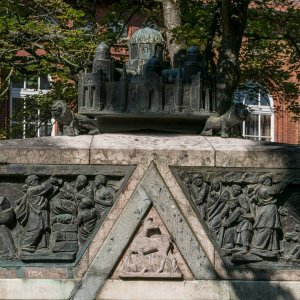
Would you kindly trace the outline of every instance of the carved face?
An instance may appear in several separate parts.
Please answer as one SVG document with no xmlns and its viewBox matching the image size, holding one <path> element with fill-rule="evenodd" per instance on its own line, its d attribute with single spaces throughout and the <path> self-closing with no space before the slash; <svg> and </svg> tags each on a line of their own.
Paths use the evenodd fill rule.
<svg viewBox="0 0 300 300">
<path fill-rule="evenodd" d="M 236 185 L 235 184 L 232 188 L 232 193 L 234 197 L 236 197 L 242 193 L 242 190 L 240 186 Z"/>
<path fill-rule="evenodd" d="M 32 186 L 31 187 L 40 185 L 39 178 L 35 175 L 31 175 L 27 177 L 26 183 L 28 186 Z"/>
<path fill-rule="evenodd" d="M 83 188 L 87 185 L 87 180 L 86 176 L 82 175 L 79 175 L 76 180 L 75 185 L 75 186 L 77 189 L 78 190 L 82 189 Z"/>
<path fill-rule="evenodd" d="M 234 201 L 229 201 L 229 206 L 230 210 L 234 210 L 237 206 L 236 202 Z"/>
<path fill-rule="evenodd" d="M 183 182 L 187 185 L 189 185 L 191 183 L 191 179 L 187 176 L 183 178 Z"/>
<path fill-rule="evenodd" d="M 203 183 L 203 178 L 201 177 L 196 177 L 193 182 L 194 182 L 194 183 L 197 187 L 201 187 Z"/>
<path fill-rule="evenodd" d="M 99 184 L 105 185 L 107 182 L 106 176 L 102 175 L 99 175 L 95 177 L 95 185 L 98 186 L 99 186 Z"/>
<path fill-rule="evenodd" d="M 40 184 L 38 180 L 39 179 L 36 179 L 30 182 L 30 186 L 38 186 Z"/>
<path fill-rule="evenodd" d="M 224 202 L 228 202 L 230 199 L 230 195 L 228 191 L 224 191 L 224 192 L 221 197 L 222 201 Z"/>
<path fill-rule="evenodd" d="M 272 184 L 272 179 L 270 177 L 266 177 L 263 182 L 264 185 L 267 186 L 271 186 Z"/>
<path fill-rule="evenodd" d="M 220 181 L 215 181 L 213 182 L 212 183 L 212 189 L 217 192 L 220 191 L 221 185 Z"/>
</svg>

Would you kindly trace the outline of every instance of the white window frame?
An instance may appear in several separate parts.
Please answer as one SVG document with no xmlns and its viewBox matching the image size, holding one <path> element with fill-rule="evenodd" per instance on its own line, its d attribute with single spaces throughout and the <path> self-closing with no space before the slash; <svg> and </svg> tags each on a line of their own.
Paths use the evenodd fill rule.
<svg viewBox="0 0 300 300">
<path fill-rule="evenodd" d="M 23 83 L 23 87 L 19 88 L 13 87 L 13 83 L 11 86 L 10 91 L 9 107 L 10 117 L 10 128 L 16 122 L 12 120 L 13 116 L 12 107 L 13 98 L 16 98 L 21 100 L 24 101 L 24 105 L 24 109 L 26 109 L 26 104 L 24 100 L 27 96 L 31 96 L 39 94 L 44 94 L 48 93 L 51 89 L 40 89 L 41 78 L 39 77 L 37 78 L 38 82 L 38 87 L 37 89 L 27 88 L 27 81 L 25 76 Z M 26 137 L 26 120 L 24 120 L 23 123 L 23 129 L 22 138 L 25 139 Z M 39 125 L 37 132 L 37 137 L 41 137 L 41 131 L 42 129 Z M 48 123 L 47 126 L 53 126 L 54 123 L 54 119 L 51 119 L 51 122 Z M 40 110 L 38 110 L 38 119 L 37 121 L 40 126 L 39 114 L 40 116 Z M 49 82 L 51 81 L 51 77 L 49 75 L 48 78 Z"/>
<path fill-rule="evenodd" d="M 246 121 L 243 122 L 242 131 L 242 136 L 246 138 L 254 138 L 258 140 L 268 139 L 272 142 L 274 142 L 274 113 L 273 109 L 274 105 L 273 97 L 269 94 L 268 95 L 269 105 L 261 105 L 261 93 L 259 90 L 258 97 L 258 101 L 257 105 L 253 105 L 249 104 L 246 103 L 246 97 L 243 98 L 243 104 L 248 105 L 250 112 L 251 110 L 251 114 L 258 115 L 258 135 L 246 135 Z M 271 116 L 270 125 L 270 136 L 262 136 L 261 133 L 261 115 L 269 115 Z"/>
</svg>

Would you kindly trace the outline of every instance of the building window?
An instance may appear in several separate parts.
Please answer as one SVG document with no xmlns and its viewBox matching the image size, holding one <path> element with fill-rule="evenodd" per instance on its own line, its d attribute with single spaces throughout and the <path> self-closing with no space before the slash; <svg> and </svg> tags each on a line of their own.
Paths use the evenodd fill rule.
<svg viewBox="0 0 300 300">
<path fill-rule="evenodd" d="M 260 89 L 257 84 L 253 90 L 248 89 L 242 90 L 238 90 L 235 94 L 235 101 L 240 102 L 248 106 L 251 113 L 250 114 L 246 121 L 243 122 L 242 131 L 242 136 L 248 139 L 274 142 L 274 121 L 273 100 L 271 96 L 264 91 L 264 89 Z"/>
<path fill-rule="evenodd" d="M 12 138 L 23 138 L 47 136 L 51 136 L 52 126 L 53 120 L 48 120 L 43 123 L 40 120 L 40 110 L 32 108 L 30 110 L 30 116 L 26 116 L 26 108 L 28 108 L 28 97 L 39 94 L 44 94 L 50 91 L 51 87 L 50 83 L 49 78 L 45 77 L 40 77 L 30 78 L 28 77 L 24 79 L 17 79 L 13 81 L 10 91 L 10 128 Z"/>
</svg>

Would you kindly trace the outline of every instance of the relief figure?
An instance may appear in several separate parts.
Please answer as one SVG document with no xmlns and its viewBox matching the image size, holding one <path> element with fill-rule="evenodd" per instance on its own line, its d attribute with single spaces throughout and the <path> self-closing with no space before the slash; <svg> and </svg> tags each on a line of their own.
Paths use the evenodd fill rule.
<svg viewBox="0 0 300 300">
<path fill-rule="evenodd" d="M 107 184 L 107 179 L 105 175 L 98 175 L 95 177 L 94 186 L 95 186 L 94 191 L 94 195 L 95 207 L 99 217 L 100 218 L 108 209 L 110 207 L 113 205 L 113 200 L 115 192 L 115 191 L 112 187 L 108 187 Z"/>
<path fill-rule="evenodd" d="M 206 205 L 205 201 L 209 190 L 208 185 L 204 180 L 202 175 L 198 174 L 193 175 L 193 180 L 191 185 L 190 188 L 191 197 L 195 204 L 196 204 L 201 217 L 201 219 L 206 220 Z"/>
<path fill-rule="evenodd" d="M 139 265 L 136 265 L 130 268 L 135 272 L 146 273 L 150 271 L 147 262 L 146 256 L 156 252 L 159 255 L 160 261 L 158 264 L 158 268 L 154 271 L 157 273 L 162 273 L 166 272 L 165 267 L 166 261 L 168 257 L 171 261 L 172 265 L 172 270 L 170 270 L 170 273 L 175 273 L 177 270 L 177 263 L 175 258 L 172 253 L 173 246 L 170 237 L 167 236 L 161 233 L 159 226 L 154 220 L 154 218 L 150 216 L 145 222 L 141 231 L 131 245 L 128 251 L 128 261 L 131 266 L 135 264 L 132 259 L 132 255 L 136 254 L 138 258 Z"/>
<path fill-rule="evenodd" d="M 0 258 L 8 259 L 12 259 L 16 258 L 16 254 L 17 250 L 9 227 L 8 226 L 15 222 L 15 215 L 10 203 L 8 199 L 2 196 L 0 198 Z"/>
<path fill-rule="evenodd" d="M 78 232 L 78 236 L 80 244 L 83 244 L 91 234 L 93 231 L 95 227 L 98 218 L 97 215 L 96 210 L 94 207 L 94 203 L 90 198 L 84 197 L 81 201 L 79 205 L 79 213 L 77 217 Z"/>
<path fill-rule="evenodd" d="M 257 204 L 255 220 L 253 227 L 254 228 L 254 232 L 252 240 L 250 252 L 261 257 L 273 258 L 277 258 L 279 254 L 279 239 L 278 235 L 281 228 L 280 218 L 277 206 L 276 204 L 277 200 L 277 196 L 282 190 L 284 186 L 283 184 L 273 184 L 271 176 L 263 175 L 260 179 L 258 186 L 253 190 L 254 196 L 253 201 Z"/>
<path fill-rule="evenodd" d="M 226 227 L 234 226 L 234 231 L 230 232 L 229 243 L 225 244 L 224 248 L 240 248 L 239 254 L 246 254 L 249 250 L 252 234 L 253 225 L 252 225 L 254 218 L 251 213 L 249 201 L 247 195 L 243 194 L 242 188 L 238 185 L 232 185 L 232 194 L 235 200 L 233 201 L 236 203 L 236 207 L 230 216 L 223 224 Z"/>
<path fill-rule="evenodd" d="M 17 219 L 20 224 L 25 227 L 26 230 L 22 245 L 22 251 L 31 252 L 35 252 L 37 248 L 48 248 L 48 243 L 50 226 L 49 221 L 49 210 L 48 212 L 49 199 L 57 190 L 58 178 L 52 177 L 48 180 L 42 183 L 41 184 L 37 175 L 29 175 L 25 181 L 26 187 L 27 189 L 25 195 L 17 201 L 17 205 L 15 209 Z"/>
</svg>

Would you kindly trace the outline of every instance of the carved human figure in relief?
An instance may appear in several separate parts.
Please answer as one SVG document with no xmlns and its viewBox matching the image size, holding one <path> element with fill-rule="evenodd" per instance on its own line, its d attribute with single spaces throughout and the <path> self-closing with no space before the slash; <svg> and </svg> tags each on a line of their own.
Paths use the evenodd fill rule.
<svg viewBox="0 0 300 300">
<path fill-rule="evenodd" d="M 15 210 L 18 222 L 25 227 L 26 231 L 23 240 L 22 247 L 22 251 L 31 252 L 35 252 L 37 248 L 48 248 L 49 222 L 48 199 L 52 196 L 57 189 L 58 179 L 54 177 L 52 177 L 48 180 L 42 183 L 41 184 L 37 175 L 29 175 L 25 181 L 26 187 L 27 189 L 25 194 L 18 202 Z"/>
<path fill-rule="evenodd" d="M 79 206 L 79 213 L 77 217 L 77 225 L 79 226 L 78 231 L 78 236 L 80 244 L 83 244 L 91 234 L 93 231 L 95 227 L 98 218 L 97 217 L 96 209 L 94 208 L 94 204 L 92 200 L 92 199 L 85 197 L 80 201 Z"/>
<path fill-rule="evenodd" d="M 62 223 L 66 224 L 70 223 L 74 223 L 75 220 L 77 215 L 77 206 L 75 200 L 75 196 L 73 187 L 69 183 L 65 183 L 63 187 L 61 188 L 59 192 L 50 202 L 50 215 L 51 223 Z"/>
<path fill-rule="evenodd" d="M 95 186 L 94 191 L 94 195 L 95 207 L 97 211 L 99 217 L 101 217 L 107 210 L 107 209 L 113 205 L 113 200 L 115 192 L 116 191 L 112 188 L 107 186 L 107 179 L 105 175 L 98 175 L 95 177 L 94 186 Z"/>
<path fill-rule="evenodd" d="M 9 231 L 9 227 L 15 220 L 15 215 L 12 207 L 9 201 L 6 197 L 0 196 L 0 258 L 8 259 L 12 259 L 16 257 L 16 254 L 17 250 L 15 246 L 14 240 L 10 230 Z"/>
<path fill-rule="evenodd" d="M 206 220 L 206 210 L 207 206 L 205 201 L 208 193 L 209 188 L 207 183 L 204 181 L 203 176 L 199 174 L 194 174 L 192 183 L 190 186 L 190 191 L 191 197 L 194 202 L 197 206 L 198 209 L 200 213 L 201 219 Z"/>
<path fill-rule="evenodd" d="M 281 228 L 280 218 L 276 204 L 277 200 L 276 196 L 281 192 L 285 185 L 284 183 L 273 185 L 271 176 L 264 175 L 260 178 L 260 182 L 253 192 L 254 196 L 253 200 L 257 205 L 255 221 L 253 226 L 254 230 L 251 246 L 251 253 L 262 257 L 273 258 L 277 258 L 279 253 L 279 239 L 278 235 Z"/>
<path fill-rule="evenodd" d="M 217 214 L 222 210 L 226 203 L 222 202 L 221 197 L 223 189 L 221 180 L 218 178 L 213 178 L 211 182 L 209 193 L 207 199 L 207 221 L 210 222 L 213 216 Z"/>
<path fill-rule="evenodd" d="M 218 244 L 221 246 L 223 241 L 224 233 L 224 227 L 222 223 L 225 217 L 227 217 L 228 213 L 230 209 L 229 203 L 230 201 L 230 194 L 228 190 L 224 190 L 221 196 L 218 201 L 218 205 L 214 211 L 210 214 L 209 219 L 208 225 L 210 229 Z"/>
<path fill-rule="evenodd" d="M 93 192 L 92 188 L 89 184 L 89 182 L 86 176 L 84 175 L 78 175 L 74 184 L 75 191 L 76 197 L 77 205 L 79 205 L 79 202 L 85 197 L 89 198 L 93 200 Z"/>
<path fill-rule="evenodd" d="M 224 221 L 223 225 L 228 228 L 226 232 L 227 234 L 227 243 L 226 247 L 231 249 L 237 246 L 242 248 L 239 254 L 246 254 L 249 250 L 250 245 L 251 241 L 252 233 L 253 226 L 252 225 L 254 218 L 251 213 L 250 206 L 248 201 L 248 197 L 244 194 L 242 188 L 238 185 L 232 185 L 232 194 L 235 200 L 238 205 L 227 220 Z"/>
</svg>

